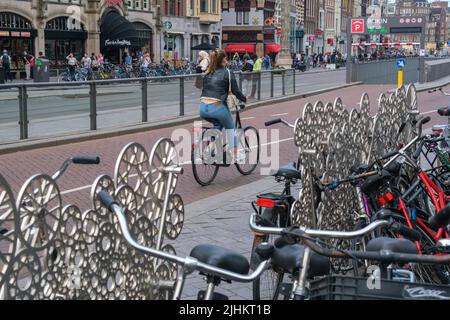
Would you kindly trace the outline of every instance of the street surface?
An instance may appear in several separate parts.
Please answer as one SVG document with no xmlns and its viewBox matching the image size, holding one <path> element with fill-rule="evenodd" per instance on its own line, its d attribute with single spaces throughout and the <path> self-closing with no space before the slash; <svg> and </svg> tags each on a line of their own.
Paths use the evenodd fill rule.
<svg viewBox="0 0 450 320">
<path fill-rule="evenodd" d="M 180 237 L 174 244 L 179 254 L 187 255 L 191 248 L 200 243 L 212 243 L 233 248 L 248 257 L 251 247 L 252 235 L 247 224 L 249 215 L 252 211 L 251 202 L 257 193 L 269 190 L 276 185 L 272 178 L 259 175 L 259 169 L 252 176 L 242 177 L 234 167 L 221 169 L 214 184 L 206 188 L 198 186 L 194 181 L 190 165 L 186 163 L 184 174 L 179 180 L 176 192 L 182 196 L 186 205 L 185 216 L 185 226 Z M 170 137 L 173 130 L 177 128 L 192 129 L 192 124 L 185 125 L 93 141 L 84 142 L 9 154 L 0 156 L 0 172 L 12 186 L 15 196 L 27 178 L 36 173 L 53 173 L 65 159 L 76 154 L 95 154 L 102 158 L 101 166 L 72 166 L 61 179 L 58 184 L 63 195 L 63 204 L 74 203 L 84 210 L 92 206 L 89 195 L 90 185 L 99 174 L 113 175 L 115 160 L 124 145 L 133 141 L 138 142 L 145 146 L 149 153 L 154 143 L 161 137 Z M 372 112 L 376 109 L 377 99 L 380 93 L 393 89 L 393 85 L 359 85 L 329 92 L 313 97 L 275 104 L 244 111 L 242 115 L 244 125 L 251 125 L 263 130 L 265 121 L 281 117 L 293 122 L 300 116 L 306 103 L 321 100 L 325 102 L 332 101 L 339 95 L 347 107 L 357 106 L 363 92 L 367 92 L 371 100 Z M 432 121 L 425 128 L 430 128 L 433 124 L 446 123 L 447 119 L 436 116 L 436 107 L 448 104 L 448 99 L 437 92 L 430 94 L 426 93 L 418 93 L 418 105 L 421 112 L 432 117 Z M 280 165 L 297 159 L 297 149 L 294 144 L 292 129 L 279 125 L 280 132 L 278 141 L 267 141 L 271 146 L 278 145 L 280 152 Z M 230 295 L 231 298 L 242 299 L 251 297 L 251 284 L 224 284 L 219 291 Z M 197 290 L 204 289 L 201 275 L 191 275 L 186 286 L 184 298 L 195 298 Z"/>
</svg>

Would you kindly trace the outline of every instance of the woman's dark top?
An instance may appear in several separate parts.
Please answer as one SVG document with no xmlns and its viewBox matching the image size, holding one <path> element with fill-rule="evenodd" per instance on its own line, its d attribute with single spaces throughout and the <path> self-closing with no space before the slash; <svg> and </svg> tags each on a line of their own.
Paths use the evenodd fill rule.
<svg viewBox="0 0 450 320">
<path fill-rule="evenodd" d="M 214 72 L 206 75 L 203 80 L 203 88 L 202 92 L 201 97 L 214 98 L 218 99 L 225 103 L 227 99 L 229 88 L 229 71 L 224 67 L 220 67 Z M 231 76 L 231 90 L 234 95 L 241 101 L 246 102 L 246 98 L 239 88 L 233 72 L 230 72 Z"/>
</svg>

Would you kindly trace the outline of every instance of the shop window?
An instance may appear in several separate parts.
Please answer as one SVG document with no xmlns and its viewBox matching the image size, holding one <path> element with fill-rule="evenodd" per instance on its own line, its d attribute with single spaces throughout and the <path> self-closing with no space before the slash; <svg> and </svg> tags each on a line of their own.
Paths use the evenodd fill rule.
<svg viewBox="0 0 450 320">
<path fill-rule="evenodd" d="M 249 24 L 249 14 L 251 6 L 250 1 L 248 0 L 236 0 L 235 6 L 236 16 L 236 24 L 240 25 L 245 24 Z"/>
<path fill-rule="evenodd" d="M 200 3 L 200 12 L 207 13 L 208 11 L 208 0 L 201 0 Z"/>
<path fill-rule="evenodd" d="M 25 29 L 32 29 L 32 25 L 30 21 L 23 17 L 19 15 L 13 13 L 7 12 L 1 12 L 0 15 L 0 28 L 4 28 Z"/>
<path fill-rule="evenodd" d="M 175 16 L 175 0 L 170 0 L 169 9 L 169 11 L 170 15 Z"/>
<path fill-rule="evenodd" d="M 245 24 L 243 25 L 248 25 L 249 23 L 249 12 L 245 11 L 246 12 L 236 12 L 236 24 L 240 25 Z"/>
<path fill-rule="evenodd" d="M 194 0 L 190 0 L 190 16 L 195 16 L 195 9 Z"/>
</svg>

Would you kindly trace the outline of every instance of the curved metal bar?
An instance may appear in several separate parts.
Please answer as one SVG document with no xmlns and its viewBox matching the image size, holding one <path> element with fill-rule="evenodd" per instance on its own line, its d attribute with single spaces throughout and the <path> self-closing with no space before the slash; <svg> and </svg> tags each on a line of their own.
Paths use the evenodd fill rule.
<svg viewBox="0 0 450 320">
<path fill-rule="evenodd" d="M 326 238 L 330 239 L 334 238 L 343 239 L 348 239 L 357 238 L 365 235 L 377 229 L 389 225 L 388 221 L 381 220 L 373 222 L 364 228 L 359 230 L 347 232 L 339 231 L 317 230 L 312 229 L 300 228 L 305 234 L 311 237 L 318 238 Z M 258 226 L 256 223 L 256 214 L 252 214 L 250 217 L 250 228 L 255 232 L 267 234 L 282 235 L 285 229 L 281 228 L 266 227 Z"/>
<path fill-rule="evenodd" d="M 167 260 L 183 266 L 188 264 L 189 273 L 191 273 L 195 270 L 203 272 L 207 274 L 224 278 L 228 280 L 242 282 L 250 282 L 258 278 L 269 266 L 269 261 L 265 261 L 260 264 L 255 271 L 250 274 L 246 275 L 236 273 L 220 268 L 219 268 L 203 263 L 192 257 L 182 258 L 162 251 L 147 247 L 141 245 L 134 240 L 130 233 L 127 225 L 127 221 L 120 206 L 116 204 L 112 204 L 110 210 L 116 215 L 125 240 L 132 246 L 138 250 L 161 259 Z"/>
</svg>

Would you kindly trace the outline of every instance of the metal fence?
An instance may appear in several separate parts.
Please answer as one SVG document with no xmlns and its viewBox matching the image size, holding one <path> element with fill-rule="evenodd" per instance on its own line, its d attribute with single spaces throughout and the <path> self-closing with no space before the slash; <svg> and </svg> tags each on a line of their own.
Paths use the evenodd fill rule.
<svg viewBox="0 0 450 320">
<path fill-rule="evenodd" d="M 159 104 L 160 119 L 175 115 L 182 116 L 196 113 L 201 90 L 195 86 L 196 80 L 200 75 L 195 75 L 186 75 L 146 78 L 102 80 L 81 82 L 5 84 L 0 86 L 0 102 L 3 106 L 0 110 L 10 117 L 10 139 L 25 139 L 43 136 L 49 130 L 42 124 L 44 132 L 30 132 L 30 115 L 35 121 L 41 116 L 50 121 L 53 117 L 76 114 L 83 119 L 87 119 L 87 113 L 90 121 L 75 121 L 80 128 L 75 131 L 95 130 L 99 129 L 99 102 L 101 102 L 105 115 L 120 98 L 125 108 L 128 103 L 141 110 L 139 115 L 133 113 L 133 119 L 128 119 L 126 114 L 121 115 L 121 120 L 130 124 L 145 123 L 149 121 L 149 111 L 153 121 L 155 117 L 155 111 L 151 109 L 156 99 L 160 99 Z M 292 69 L 277 69 L 252 73 L 234 72 L 241 89 L 246 90 L 245 95 L 251 95 L 250 89 L 255 91 L 255 102 L 281 96 L 292 95 L 298 91 L 297 78 L 299 71 Z M 66 101 L 58 101 L 62 96 L 72 92 L 72 105 L 67 105 Z M 106 94 L 116 95 L 117 99 L 103 99 Z M 33 99 L 39 94 L 39 99 L 31 102 L 30 93 Z M 188 113 L 186 107 L 188 101 L 189 107 Z M 15 125 L 17 117 L 19 126 Z M 1 95 L 9 95 L 3 99 Z M 36 112 L 30 114 L 30 109 Z"/>
</svg>

